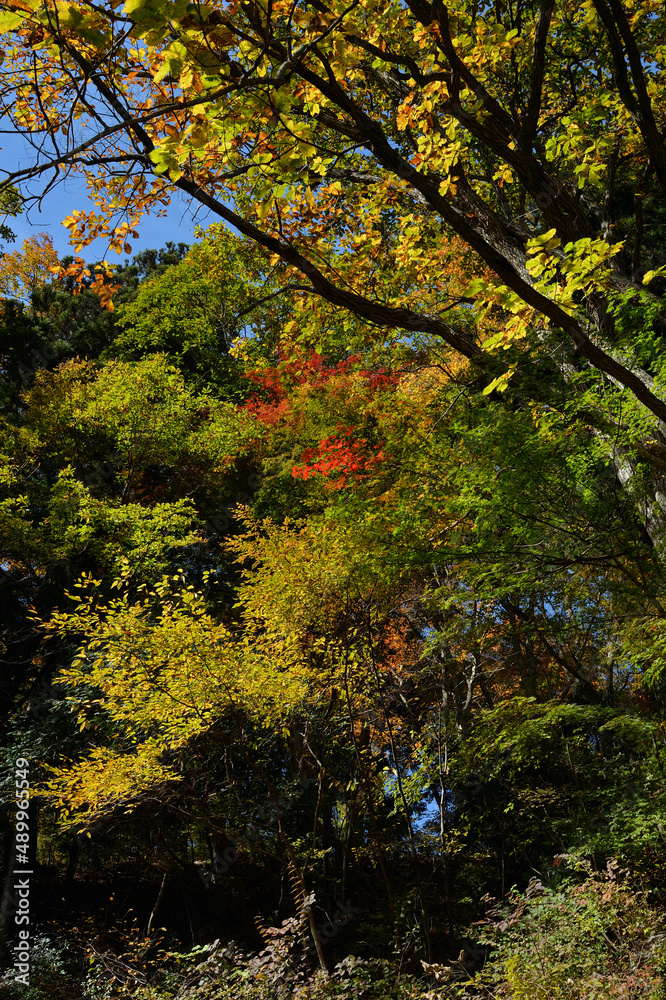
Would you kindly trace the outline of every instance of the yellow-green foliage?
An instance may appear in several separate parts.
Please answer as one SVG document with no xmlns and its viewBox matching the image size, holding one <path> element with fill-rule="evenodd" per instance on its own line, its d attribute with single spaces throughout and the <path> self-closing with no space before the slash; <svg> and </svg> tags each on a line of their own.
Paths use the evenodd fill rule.
<svg viewBox="0 0 666 1000">
<path fill-rule="evenodd" d="M 267 254 L 219 225 L 212 225 L 180 262 L 161 275 L 142 283 L 136 299 L 118 310 L 119 334 L 113 345 L 114 357 L 130 357 L 149 351 L 166 351 L 173 357 L 188 358 L 190 364 L 202 374 L 218 375 L 225 350 L 241 331 L 244 323 L 238 316 L 253 300 L 267 293 Z M 263 327 L 268 319 L 265 308 L 258 313 L 253 310 L 246 314 L 248 319 L 256 323 L 260 315 Z"/>
<path fill-rule="evenodd" d="M 367 556 L 359 536 L 341 526 L 324 521 L 292 522 L 288 520 L 280 526 L 267 519 L 258 521 L 246 516 L 244 524 L 251 529 L 245 535 L 229 540 L 228 547 L 246 567 L 240 592 L 241 602 L 249 619 L 263 621 L 266 628 L 279 634 L 293 630 L 303 637 L 316 630 L 325 631 L 337 609 L 344 606 L 345 600 L 357 597 L 364 582 L 363 574 Z"/>
<path fill-rule="evenodd" d="M 96 581 L 88 580 L 81 584 L 82 596 L 75 595 L 77 610 L 55 614 L 47 626 L 63 634 L 79 636 L 82 642 L 70 667 L 62 671 L 55 682 L 65 687 L 83 730 L 89 730 L 94 742 L 85 759 L 56 768 L 45 792 L 74 823 L 94 816 L 129 801 L 150 786 L 179 778 L 173 767 L 163 761 L 169 755 L 206 730 L 227 713 L 251 718 L 260 725 L 275 726 L 288 716 L 303 697 L 307 675 L 297 644 L 288 637 L 249 632 L 234 632 L 209 614 L 201 597 L 188 587 L 171 597 L 171 582 L 167 580 L 136 602 L 123 595 L 99 607 L 95 598 Z M 95 727 L 114 737 L 110 745 L 94 746 Z"/>
<path fill-rule="evenodd" d="M 185 456 L 220 472 L 225 471 L 243 443 L 256 432 L 252 418 L 245 414 L 239 415 L 235 407 L 194 392 L 186 386 L 183 376 L 162 354 L 153 354 L 137 362 L 109 362 L 100 367 L 91 362 L 77 360 L 63 364 L 57 370 L 39 372 L 34 388 L 27 394 L 27 423 L 37 434 L 48 457 L 72 464 L 77 469 L 86 469 L 92 453 L 99 450 L 105 460 L 111 452 L 118 475 L 133 485 L 145 469 L 158 463 L 172 466 Z"/>
</svg>

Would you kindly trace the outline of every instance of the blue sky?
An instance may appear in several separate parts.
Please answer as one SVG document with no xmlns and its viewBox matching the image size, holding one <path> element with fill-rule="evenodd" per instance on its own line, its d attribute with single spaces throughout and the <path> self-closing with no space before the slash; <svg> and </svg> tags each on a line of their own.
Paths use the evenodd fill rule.
<svg viewBox="0 0 666 1000">
<path fill-rule="evenodd" d="M 23 215 L 6 221 L 17 236 L 16 242 L 5 247 L 9 251 L 20 248 L 25 237 L 44 231 L 52 237 L 55 249 L 61 257 L 74 251 L 69 242 L 68 233 L 61 221 L 75 209 L 91 210 L 94 206 L 88 199 L 84 182 L 80 177 L 74 176 L 63 181 L 45 197 L 40 212 L 36 206 Z M 138 229 L 139 239 L 130 240 L 133 254 L 143 249 L 161 247 L 168 241 L 192 243 L 194 239 L 194 230 L 197 223 L 206 226 L 215 220 L 200 211 L 196 219 L 186 200 L 177 192 L 164 218 L 158 218 L 153 215 L 144 217 Z M 31 152 L 18 135 L 5 134 L 0 136 L 0 166 L 4 172 L 12 172 L 22 166 L 28 166 L 32 160 Z M 93 261 L 107 257 L 111 263 L 120 263 L 125 257 L 109 251 L 107 242 L 98 238 L 80 253 L 86 260 Z M 36 194 L 40 188 L 34 184 L 30 190 Z"/>
</svg>

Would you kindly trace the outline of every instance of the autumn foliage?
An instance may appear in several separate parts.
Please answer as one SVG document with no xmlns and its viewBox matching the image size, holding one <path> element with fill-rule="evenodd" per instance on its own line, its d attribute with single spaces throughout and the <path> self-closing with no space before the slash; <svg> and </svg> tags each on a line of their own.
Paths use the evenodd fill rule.
<svg viewBox="0 0 666 1000">
<path fill-rule="evenodd" d="M 362 998 L 601 1000 L 662 994 L 665 963 L 666 689 L 666 256 L 666 9 L 656 0 L 360 2 L 131 0 L 9 0 L 0 3 L 2 120 L 28 140 L 25 161 L 7 165 L 0 208 L 15 211 L 71 175 L 85 182 L 93 205 L 65 219 L 76 257 L 60 261 L 43 234 L 0 258 L 0 643 L 3 786 L 12 802 L 16 759 L 30 759 L 30 870 L 41 901 L 30 1000 L 80 995 L 83 1000 Z M 218 220 L 189 247 L 174 243 L 114 265 L 79 256 L 99 236 L 122 256 L 146 215 L 165 212 L 176 194 Z M 0 815 L 5 889 L 0 900 L 0 948 L 13 949 L 14 813 Z M 10 1000 L 28 998 L 3 972 Z"/>
</svg>

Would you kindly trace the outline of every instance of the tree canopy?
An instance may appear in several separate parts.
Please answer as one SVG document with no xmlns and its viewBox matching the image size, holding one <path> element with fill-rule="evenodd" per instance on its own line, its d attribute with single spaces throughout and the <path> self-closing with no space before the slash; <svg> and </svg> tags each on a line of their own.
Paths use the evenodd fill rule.
<svg viewBox="0 0 666 1000">
<path fill-rule="evenodd" d="M 493 354 L 446 314 L 461 295 L 489 308 L 497 299 L 516 316 L 495 347 L 523 340 L 533 312 L 565 352 L 573 351 L 630 390 L 653 414 L 666 416 L 658 397 L 614 349 L 607 319 L 613 296 L 640 285 L 645 275 L 643 203 L 661 199 L 666 181 L 666 148 L 660 131 L 663 11 L 653 0 L 624 7 L 616 0 L 582 4 L 520 3 L 486 10 L 474 3 L 448 8 L 439 3 L 270 4 L 109 3 L 108 8 L 85 2 L 62 4 L 35 2 L 3 3 L 2 28 L 11 34 L 3 68 L 3 109 L 20 131 L 31 134 L 35 162 L 8 174 L 12 184 L 40 177 L 53 184 L 64 169 L 84 172 L 100 210 L 75 213 L 66 221 L 79 248 L 101 233 L 120 251 L 143 213 L 166 203 L 174 186 L 271 251 L 326 301 L 383 327 L 431 332 L 486 370 Z M 492 275 L 472 288 L 450 288 L 447 243 L 455 233 Z M 575 297 L 587 300 L 589 317 L 571 308 Z M 385 282 L 408 262 L 403 280 Z"/>
</svg>

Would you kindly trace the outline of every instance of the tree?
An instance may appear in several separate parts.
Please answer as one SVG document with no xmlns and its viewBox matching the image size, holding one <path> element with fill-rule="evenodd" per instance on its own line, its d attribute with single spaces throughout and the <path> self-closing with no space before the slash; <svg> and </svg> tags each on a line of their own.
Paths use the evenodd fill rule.
<svg viewBox="0 0 666 1000">
<path fill-rule="evenodd" d="M 623 363 L 612 342 L 613 294 L 640 286 L 643 202 L 658 198 L 666 181 L 666 149 L 659 127 L 660 106 L 653 96 L 661 78 L 662 13 L 651 0 L 624 8 L 615 0 L 595 0 L 581 6 L 522 3 L 480 11 L 476 5 L 384 4 L 273 6 L 116 3 L 107 11 L 85 1 L 59 8 L 31 0 L 3 4 L 2 28 L 10 33 L 3 108 L 19 129 L 40 135 L 32 165 L 9 173 L 9 183 L 56 175 L 64 168 L 84 171 L 102 210 L 70 217 L 71 237 L 81 245 L 103 232 L 119 250 L 143 212 L 168 199 L 174 185 L 274 253 L 325 299 L 383 327 L 432 332 L 486 371 L 498 371 L 494 356 L 456 323 L 441 318 L 451 306 L 442 293 L 447 282 L 437 250 L 440 233 L 457 233 L 498 279 L 468 291 L 479 305 L 499 300 L 516 315 L 510 339 L 523 337 L 533 315 L 536 329 L 552 330 L 562 351 L 575 354 L 623 386 L 662 420 L 666 409 L 645 380 Z M 363 267 L 356 281 L 350 274 L 351 254 L 379 250 L 396 261 L 421 257 L 427 294 L 386 290 L 372 296 L 373 276 Z M 618 202 L 629 187 L 638 185 L 632 267 L 611 261 L 622 247 L 613 232 Z M 545 256 L 554 263 L 546 282 L 534 280 Z M 126 221 L 110 223 L 121 201 Z M 57 100 L 39 100 L 55 85 Z M 363 211 L 364 225 L 349 224 Z M 87 122 L 81 142 L 77 122 Z"/>
<path fill-rule="evenodd" d="M 230 393 L 242 397 L 244 389 L 239 366 L 229 352 L 241 333 L 260 342 L 264 352 L 269 351 L 280 330 L 290 299 L 275 282 L 268 255 L 250 241 L 238 238 L 225 227 L 215 226 L 200 235 L 200 241 L 187 252 L 179 263 L 143 280 L 135 297 L 121 306 L 117 320 L 118 333 L 106 356 L 136 358 L 160 351 L 167 353 L 186 375 L 198 384 L 206 384 L 217 393 Z"/>
<path fill-rule="evenodd" d="M 6 253 L 0 260 L 0 291 L 4 297 L 16 299 L 28 298 L 32 292 L 52 279 L 51 268 L 57 267 L 59 263 L 58 258 L 53 246 L 51 237 L 46 234 L 39 234 L 24 241 L 22 250 L 10 254 Z"/>
<path fill-rule="evenodd" d="M 133 301 L 142 280 L 162 273 L 167 267 L 181 259 L 188 246 L 169 244 L 160 251 L 153 250 L 143 251 L 115 270 L 112 284 L 94 279 L 107 273 L 103 261 L 87 267 L 68 256 L 59 261 L 48 238 L 33 237 L 25 242 L 23 249 L 4 256 L 0 262 L 5 294 L 0 303 L 0 326 L 2 346 L 0 383 L 3 409 L 11 420 L 20 422 L 21 393 L 31 387 L 37 372 L 44 368 L 51 369 L 72 357 L 96 359 L 106 350 L 113 356 L 111 346 L 118 333 L 115 314 L 106 307 L 98 292 L 108 293 L 112 286 L 114 301 L 121 306 Z"/>
<path fill-rule="evenodd" d="M 15 217 L 21 213 L 23 204 L 22 199 L 14 186 L 8 186 L 4 186 L 0 198 L 0 212 L 3 216 L 3 221 L 0 225 L 0 237 L 7 242 L 14 242 L 16 236 L 4 220 L 8 217 Z"/>
</svg>

